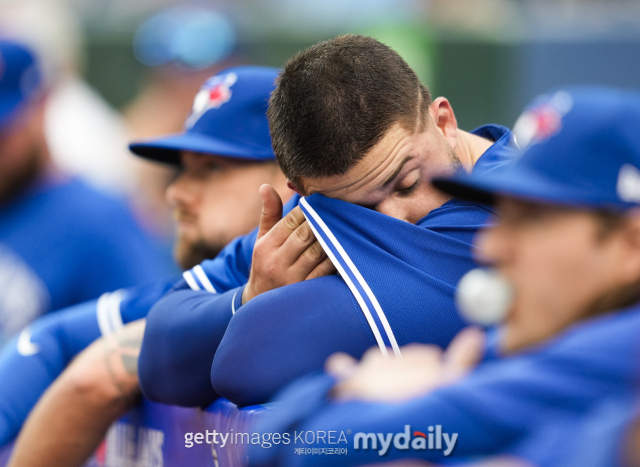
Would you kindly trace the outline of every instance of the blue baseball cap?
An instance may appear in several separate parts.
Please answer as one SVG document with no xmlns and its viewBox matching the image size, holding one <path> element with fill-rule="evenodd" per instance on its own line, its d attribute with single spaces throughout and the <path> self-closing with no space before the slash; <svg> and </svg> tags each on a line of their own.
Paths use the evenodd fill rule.
<svg viewBox="0 0 640 467">
<path fill-rule="evenodd" d="M 180 164 L 180 151 L 190 151 L 246 160 L 263 161 L 276 160 L 272 147 L 266 112 L 270 95 L 275 87 L 275 81 L 279 69 L 254 66 L 242 66 L 227 69 L 215 75 L 207 80 L 195 97 L 192 110 L 185 123 L 184 132 L 146 141 L 134 142 L 129 147 L 132 152 L 142 157 L 176 165 Z"/>
<path fill-rule="evenodd" d="M 42 82 L 41 74 L 34 55 L 28 48 L 16 42 L 5 40 L 0 40 L 0 128 L 6 127 L 18 114 L 21 108 L 40 93 Z"/>
<path fill-rule="evenodd" d="M 514 163 L 484 174 L 469 174 L 461 172 L 449 177 L 438 177 L 431 181 L 435 187 L 456 197 L 493 205 L 496 196 L 507 196 L 532 201 L 578 208 L 621 212 L 640 204 L 640 93 L 603 87 L 581 87 L 562 90 L 537 98 L 527 107 L 514 126 L 514 133 L 521 148 Z"/>
</svg>

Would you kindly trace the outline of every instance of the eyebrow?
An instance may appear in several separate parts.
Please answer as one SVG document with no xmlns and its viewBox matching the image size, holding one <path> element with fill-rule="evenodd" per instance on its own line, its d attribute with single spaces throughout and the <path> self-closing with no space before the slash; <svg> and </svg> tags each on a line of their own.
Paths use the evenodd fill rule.
<svg viewBox="0 0 640 467">
<path fill-rule="evenodd" d="M 399 164 L 395 171 L 384 181 L 382 186 L 385 187 L 387 186 L 394 181 L 402 170 L 406 163 L 415 158 L 415 156 L 411 155 L 405 157 L 403 161 Z"/>
</svg>

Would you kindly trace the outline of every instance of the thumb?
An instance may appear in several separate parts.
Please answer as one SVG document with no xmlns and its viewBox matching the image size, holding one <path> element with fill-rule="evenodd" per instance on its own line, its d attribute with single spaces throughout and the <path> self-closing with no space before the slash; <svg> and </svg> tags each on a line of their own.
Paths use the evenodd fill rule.
<svg viewBox="0 0 640 467">
<path fill-rule="evenodd" d="M 273 187 L 267 184 L 264 184 L 260 187 L 259 192 L 262 198 L 263 206 L 257 239 L 259 239 L 272 229 L 277 222 L 282 219 L 282 214 L 283 206 L 281 198 Z"/>
</svg>

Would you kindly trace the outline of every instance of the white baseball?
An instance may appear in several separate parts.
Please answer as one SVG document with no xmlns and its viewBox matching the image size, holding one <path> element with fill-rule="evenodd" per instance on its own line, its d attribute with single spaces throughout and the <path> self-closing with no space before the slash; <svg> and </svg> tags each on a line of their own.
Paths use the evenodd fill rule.
<svg viewBox="0 0 640 467">
<path fill-rule="evenodd" d="M 511 305 L 513 296 L 512 287 L 497 271 L 490 269 L 474 269 L 465 274 L 459 282 L 456 295 L 456 302 L 463 317 L 472 322 L 482 325 L 489 325 L 496 324 L 504 320 Z"/>
</svg>

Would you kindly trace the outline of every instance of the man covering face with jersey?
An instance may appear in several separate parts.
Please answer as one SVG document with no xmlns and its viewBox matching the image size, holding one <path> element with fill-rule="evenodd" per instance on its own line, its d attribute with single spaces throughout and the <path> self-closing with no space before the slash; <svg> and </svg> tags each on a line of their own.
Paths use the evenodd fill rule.
<svg viewBox="0 0 640 467">
<path fill-rule="evenodd" d="M 486 220 L 489 210 L 481 205 L 459 202 L 439 193 L 425 181 L 435 174 L 452 173 L 457 169 L 486 171 L 504 162 L 512 150 L 512 135 L 506 128 L 488 124 L 470 133 L 458 129 L 453 111 L 445 98 L 433 99 L 398 53 L 371 38 L 348 35 L 317 44 L 294 57 L 285 66 L 269 104 L 269 122 L 276 156 L 292 187 L 305 196 L 298 207 L 280 222 L 282 202 L 269 186 L 261 187 L 264 205 L 260 229 L 253 236 L 228 246 L 219 258 L 184 274 L 184 281 L 162 299 L 150 313 L 141 353 L 139 371 L 143 393 L 152 400 L 182 405 L 205 405 L 220 394 L 241 405 L 262 402 L 294 377 L 319 368 L 326 357 L 339 349 L 357 357 L 374 345 L 384 354 L 398 354 L 400 345 L 418 341 L 445 345 L 464 324 L 454 310 L 453 295 L 458 279 L 474 265 L 470 239 Z M 210 370 L 212 385 L 200 378 Z M 319 277 L 333 271 L 332 264 L 341 274 Z M 221 323 L 230 324 L 223 337 Z"/>
</svg>

